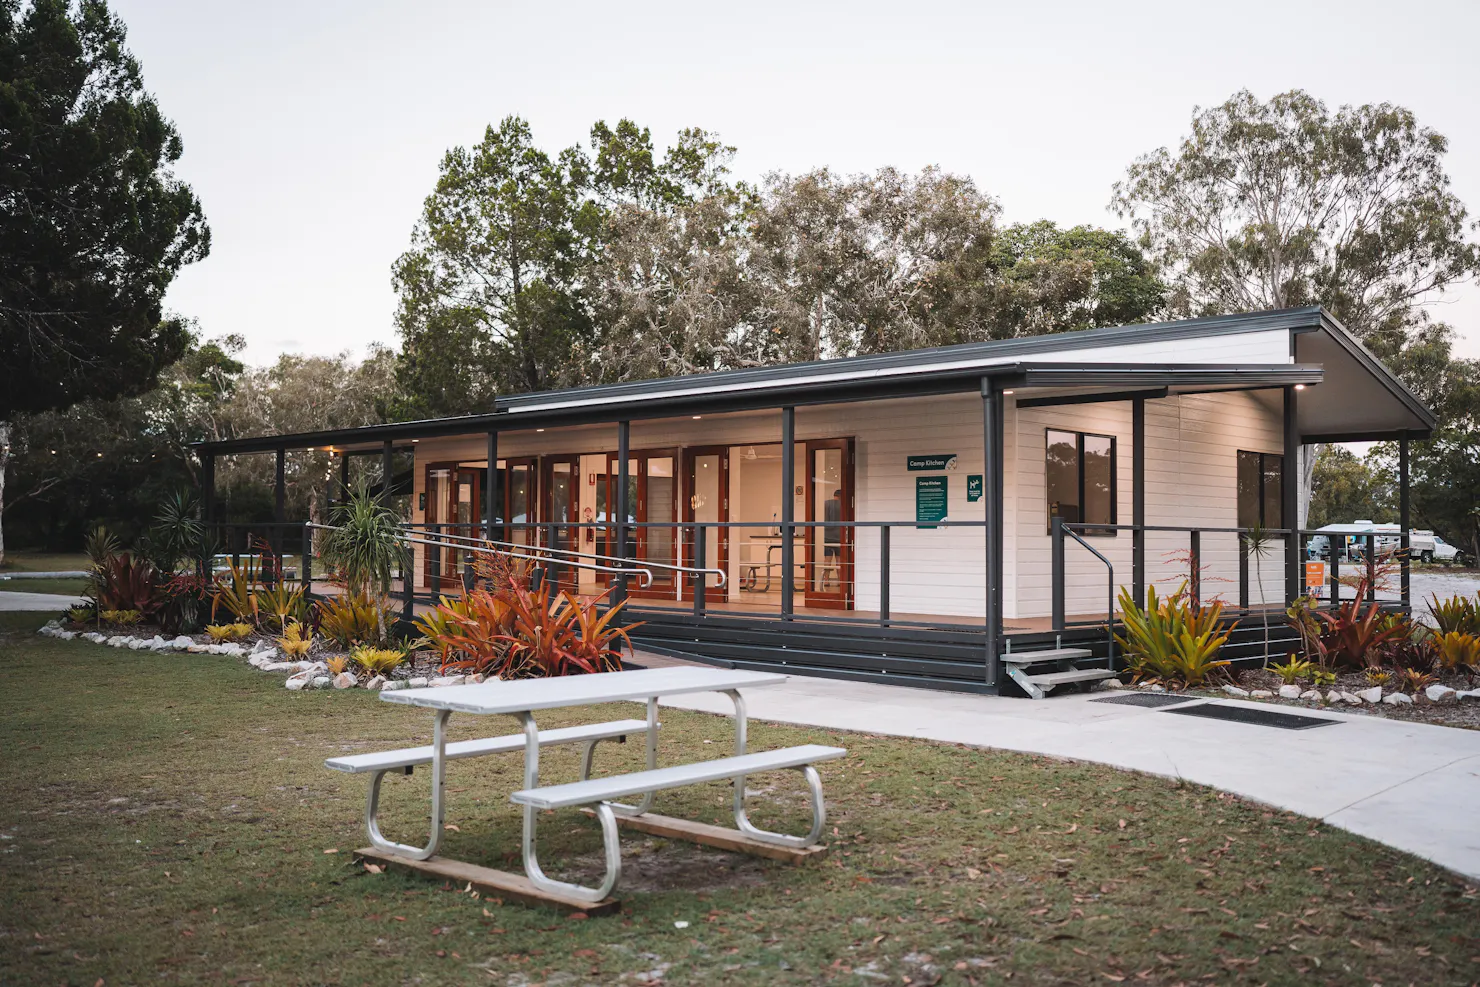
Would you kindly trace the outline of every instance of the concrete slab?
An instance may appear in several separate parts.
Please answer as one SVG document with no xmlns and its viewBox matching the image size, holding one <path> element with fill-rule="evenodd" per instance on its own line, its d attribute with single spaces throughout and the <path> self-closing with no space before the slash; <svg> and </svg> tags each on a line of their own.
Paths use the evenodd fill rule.
<svg viewBox="0 0 1480 987">
<path fill-rule="evenodd" d="M 0 611 L 35 611 L 41 613 L 53 614 L 84 602 L 83 598 L 63 595 L 5 591 L 0 591 Z"/>
<path fill-rule="evenodd" d="M 797 676 L 780 686 L 746 692 L 750 716 L 760 720 L 1050 755 L 1192 781 L 1315 818 L 1433 861 L 1472 879 L 1480 875 L 1480 743 L 1480 732 L 1311 709 L 1309 715 L 1335 718 L 1337 725 L 1298 731 L 1176 715 L 1153 709 L 1093 702 L 1106 694 L 1072 695 L 1037 701 L 978 696 Z M 677 698 L 663 705 L 726 714 L 733 712 L 725 696 L 696 695 Z M 1266 704 L 1219 700 L 1234 705 L 1271 708 Z"/>
</svg>

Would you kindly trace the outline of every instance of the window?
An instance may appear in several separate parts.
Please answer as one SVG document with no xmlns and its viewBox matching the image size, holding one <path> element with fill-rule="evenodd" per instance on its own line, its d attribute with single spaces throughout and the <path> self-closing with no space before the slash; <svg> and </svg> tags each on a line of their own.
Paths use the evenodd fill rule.
<svg viewBox="0 0 1480 987">
<path fill-rule="evenodd" d="M 1050 531 L 1053 517 L 1059 516 L 1069 523 L 1116 524 L 1116 456 L 1115 437 L 1050 429 L 1046 433 L 1046 491 Z"/>
<path fill-rule="evenodd" d="M 1242 528 L 1280 528 L 1284 526 L 1282 516 L 1283 478 L 1283 457 L 1277 454 L 1237 451 L 1237 494 L 1238 526 Z"/>
</svg>

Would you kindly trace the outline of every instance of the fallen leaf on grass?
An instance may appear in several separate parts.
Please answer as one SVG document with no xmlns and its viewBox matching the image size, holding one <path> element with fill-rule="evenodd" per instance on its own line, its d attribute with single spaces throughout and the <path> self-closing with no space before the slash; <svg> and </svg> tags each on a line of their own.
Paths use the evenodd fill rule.
<svg viewBox="0 0 1480 987">
<path fill-rule="evenodd" d="M 382 865 L 366 862 L 364 865 L 366 871 L 372 874 L 379 874 L 383 872 L 384 868 Z"/>
<path fill-rule="evenodd" d="M 339 850 L 336 848 L 330 848 L 323 851 L 324 855 L 332 854 L 336 854 Z"/>
<path fill-rule="evenodd" d="M 444 831 L 460 832 L 460 828 L 455 824 L 449 823 L 444 823 Z"/>
<path fill-rule="evenodd" d="M 1127 826 L 1127 821 L 1122 818 L 1118 820 L 1118 829 L 1124 830 Z"/>
</svg>

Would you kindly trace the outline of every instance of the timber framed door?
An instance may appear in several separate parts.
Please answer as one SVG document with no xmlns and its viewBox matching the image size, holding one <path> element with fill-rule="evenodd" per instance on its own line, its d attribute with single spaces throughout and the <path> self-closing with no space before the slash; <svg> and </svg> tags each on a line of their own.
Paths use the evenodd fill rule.
<svg viewBox="0 0 1480 987">
<path fill-rule="evenodd" d="M 679 505 L 679 461 L 676 449 L 636 451 L 629 453 L 628 468 L 628 523 L 636 526 L 628 530 L 633 557 L 637 564 L 648 561 L 670 566 L 677 564 Z M 635 579 L 629 583 L 628 596 L 635 597 L 675 599 L 677 593 L 677 574 L 670 568 L 652 568 L 652 584 L 644 588 L 638 587 Z M 619 464 L 615 454 L 608 454 L 606 502 L 615 513 Z M 616 555 L 615 532 L 612 528 L 609 554 Z"/>
<path fill-rule="evenodd" d="M 533 458 L 511 458 L 503 461 L 504 484 L 502 532 L 498 537 L 502 540 L 521 545 L 534 545 L 539 543 L 537 529 L 533 527 L 539 520 L 538 479 L 537 460 Z"/>
<path fill-rule="evenodd" d="M 854 459 L 852 438 L 805 441 L 806 521 L 823 523 L 807 527 L 805 536 L 804 601 L 806 606 L 824 609 L 852 609 L 854 597 Z"/>
<path fill-rule="evenodd" d="M 686 523 L 703 522 L 717 525 L 704 530 L 704 567 L 729 571 L 729 528 L 720 526 L 729 522 L 729 467 L 730 451 L 728 446 L 691 447 L 684 450 L 682 518 Z M 697 566 L 695 530 L 685 526 L 682 537 L 683 566 Z M 728 579 L 724 588 L 720 587 L 718 576 L 706 576 L 706 602 L 725 602 L 728 598 Z M 694 577 L 685 576 L 681 581 L 683 599 L 693 599 Z"/>
<path fill-rule="evenodd" d="M 484 469 L 461 467 L 453 462 L 427 465 L 425 486 L 426 504 L 424 515 L 430 540 L 437 542 L 436 533 L 452 536 L 444 546 L 425 546 L 425 583 L 432 592 L 458 591 L 462 589 L 462 573 L 464 566 L 471 563 L 472 553 L 458 546 L 461 540 L 482 538 L 482 497 Z"/>
<path fill-rule="evenodd" d="M 553 570 L 557 575 L 560 589 L 574 592 L 578 586 L 580 569 L 573 567 L 560 565 L 561 560 L 570 559 L 569 552 L 580 551 L 580 529 L 576 526 L 580 520 L 580 488 L 581 476 L 579 456 L 542 457 L 543 487 L 540 545 L 559 550 L 555 555 Z"/>
</svg>

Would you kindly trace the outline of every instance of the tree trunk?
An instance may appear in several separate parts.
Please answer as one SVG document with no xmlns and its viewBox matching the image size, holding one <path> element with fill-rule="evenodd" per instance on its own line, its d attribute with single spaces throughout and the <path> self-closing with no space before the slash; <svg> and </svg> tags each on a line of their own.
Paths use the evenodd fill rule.
<svg viewBox="0 0 1480 987">
<path fill-rule="evenodd" d="M 3 522 L 5 478 L 10 456 L 12 425 L 9 421 L 0 421 L 0 565 L 5 562 L 5 548 Z"/>
</svg>

